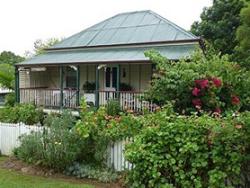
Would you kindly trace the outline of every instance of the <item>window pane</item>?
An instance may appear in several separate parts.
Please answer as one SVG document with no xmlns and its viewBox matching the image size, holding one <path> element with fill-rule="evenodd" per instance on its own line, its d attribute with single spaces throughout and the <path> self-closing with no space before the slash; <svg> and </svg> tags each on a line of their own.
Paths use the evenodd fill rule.
<svg viewBox="0 0 250 188">
<path fill-rule="evenodd" d="M 115 88 L 117 88 L 117 67 L 113 67 L 112 72 L 112 86 Z"/>
<path fill-rule="evenodd" d="M 106 87 L 110 87 L 110 73 L 111 75 L 110 67 L 107 67 L 106 70 Z"/>
</svg>

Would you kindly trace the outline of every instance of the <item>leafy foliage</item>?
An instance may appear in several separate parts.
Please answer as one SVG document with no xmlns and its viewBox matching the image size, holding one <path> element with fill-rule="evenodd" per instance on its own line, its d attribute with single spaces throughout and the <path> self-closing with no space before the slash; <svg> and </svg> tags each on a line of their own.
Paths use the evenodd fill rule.
<svg viewBox="0 0 250 188">
<path fill-rule="evenodd" d="M 108 115 L 106 107 L 101 107 L 96 111 L 89 111 L 86 103 L 83 98 L 81 102 L 81 120 L 78 120 L 75 127 L 79 135 L 87 140 L 91 143 L 88 149 L 83 153 L 86 153 L 92 161 L 91 162 L 101 166 L 105 165 L 104 161 L 106 161 L 106 154 L 107 148 L 111 141 L 120 140 L 125 138 L 130 137 L 136 134 L 140 131 L 141 127 L 141 123 L 139 122 L 139 118 L 131 114 L 120 114 L 120 116 L 114 116 Z"/>
<path fill-rule="evenodd" d="M 27 51 L 25 53 L 27 58 L 32 58 L 34 56 L 42 54 L 46 51 L 44 50 L 51 47 L 54 45 L 59 43 L 62 39 L 54 38 L 50 38 L 46 40 L 43 40 L 39 39 L 34 42 L 34 48 L 33 52 Z"/>
<path fill-rule="evenodd" d="M 248 6 L 242 10 L 240 14 L 241 22 L 242 23 L 238 28 L 236 33 L 236 37 L 239 42 L 238 46 L 236 46 L 236 55 L 235 59 L 239 62 L 244 66 L 250 69 L 250 37 L 249 39 L 250 33 L 250 2 L 248 2 Z"/>
<path fill-rule="evenodd" d="M 24 58 L 20 56 L 13 54 L 15 53 L 5 51 L 0 54 L 0 86 L 9 89 L 14 89 L 14 74 L 15 72 L 14 67 L 13 65 L 24 60 Z"/>
<path fill-rule="evenodd" d="M 15 151 L 16 156 L 23 161 L 35 164 L 38 164 L 45 167 L 52 168 L 56 170 L 63 170 L 70 165 L 75 161 L 80 160 L 78 161 L 84 160 L 84 156 L 82 154 L 83 149 L 85 149 L 85 144 L 87 144 L 84 139 L 80 138 L 74 129 L 69 129 L 69 124 L 67 123 L 73 124 L 73 122 L 69 122 L 69 112 L 65 112 L 62 116 L 58 117 L 53 115 L 44 121 L 46 125 L 50 127 L 44 127 L 43 131 L 30 133 L 32 134 L 22 136 L 20 140 L 22 144 Z M 75 118 L 71 117 L 70 119 L 72 120 Z"/>
<path fill-rule="evenodd" d="M 120 104 L 121 103 L 117 100 L 109 100 L 107 104 L 107 114 L 113 116 L 118 115 L 122 110 Z"/>
<path fill-rule="evenodd" d="M 15 93 L 14 92 L 7 94 L 5 97 L 5 106 L 13 107 L 14 106 L 16 101 L 15 100 Z"/>
<path fill-rule="evenodd" d="M 234 186 L 239 184 L 240 172 L 246 152 L 246 146 L 249 146 L 249 136 L 248 134 L 249 128 L 240 116 L 236 118 L 230 117 L 222 118 L 213 118 L 206 115 L 200 117 L 194 116 L 178 116 L 172 113 L 169 107 L 157 113 L 144 117 L 144 127 L 141 132 L 135 137 L 134 142 L 128 145 L 126 149 L 126 157 L 130 162 L 134 164 L 134 168 L 129 173 L 128 179 L 130 187 L 225 187 L 228 185 Z M 249 118 L 249 114 L 246 116 Z"/>
<path fill-rule="evenodd" d="M 118 175 L 114 172 L 109 169 L 102 168 L 96 167 L 92 165 L 75 163 L 73 165 L 69 167 L 65 170 L 65 174 L 68 175 L 76 176 L 78 178 L 87 178 L 96 179 L 101 182 L 105 182 L 106 183 L 116 181 L 118 177 Z"/>
<path fill-rule="evenodd" d="M 0 64 L 6 64 L 13 65 L 20 62 L 24 61 L 25 58 L 15 54 L 13 52 L 7 51 L 3 51 L 2 53 L 1 51 L 0 58 Z"/>
<path fill-rule="evenodd" d="M 32 125 L 38 123 L 42 123 L 43 119 L 43 113 L 42 109 L 37 109 L 34 105 L 28 104 L 20 104 L 13 107 L 6 107 L 1 109 L 0 112 L 0 121 L 2 122 L 13 123 L 17 123 L 21 122 L 26 124 L 28 125 Z"/>
<path fill-rule="evenodd" d="M 219 90 L 222 95 L 228 93 L 227 100 L 231 103 L 231 95 L 239 96 L 241 106 L 240 110 L 250 109 L 250 92 L 249 88 L 250 82 L 250 72 L 239 66 L 235 63 L 228 60 L 228 56 L 219 57 L 218 55 L 208 53 L 206 57 L 198 51 L 188 60 L 181 60 L 177 63 L 168 60 L 157 52 L 153 51 L 149 51 L 144 54 L 151 59 L 150 60 L 156 64 L 157 73 L 153 75 L 152 86 L 147 92 L 147 97 L 157 103 L 162 105 L 170 102 L 174 103 L 174 110 L 181 113 L 188 113 L 195 110 L 192 103 L 193 96 L 192 91 L 195 86 L 195 80 L 199 80 L 211 78 L 219 79 L 222 83 L 222 88 Z M 234 109 L 232 106 L 223 104 L 225 111 Z M 220 101 L 225 101 L 224 103 L 226 103 L 225 99 L 220 98 Z M 213 99 L 212 95 L 209 99 Z M 219 95 L 215 97 L 221 96 Z"/>
<path fill-rule="evenodd" d="M 3 87 L 9 89 L 14 89 L 14 87 L 15 71 L 13 66 L 9 64 L 0 64 L 0 83 L 1 87 Z"/>
<path fill-rule="evenodd" d="M 240 12 L 244 5 L 244 0 L 213 0 L 213 6 L 204 9 L 200 17 L 202 22 L 194 22 L 191 28 L 191 32 L 198 36 L 202 36 L 209 42 L 210 42 L 215 49 L 223 54 L 232 54 L 237 43 L 236 38 L 236 30 L 240 24 Z"/>
</svg>

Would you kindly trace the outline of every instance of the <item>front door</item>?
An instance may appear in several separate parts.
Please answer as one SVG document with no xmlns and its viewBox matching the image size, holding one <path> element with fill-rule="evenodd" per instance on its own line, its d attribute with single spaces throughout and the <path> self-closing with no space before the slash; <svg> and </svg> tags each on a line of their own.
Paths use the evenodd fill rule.
<svg viewBox="0 0 250 188">
<path fill-rule="evenodd" d="M 105 88 L 105 102 L 104 102 L 105 104 L 110 100 L 116 99 L 117 93 L 116 95 L 117 83 L 117 67 L 115 66 L 107 66 L 105 70 L 105 84 L 104 82 Z"/>
<path fill-rule="evenodd" d="M 108 66 L 107 68 L 106 66 L 105 75 L 105 90 L 108 91 L 116 91 L 117 85 L 117 67 L 113 66 Z"/>
</svg>

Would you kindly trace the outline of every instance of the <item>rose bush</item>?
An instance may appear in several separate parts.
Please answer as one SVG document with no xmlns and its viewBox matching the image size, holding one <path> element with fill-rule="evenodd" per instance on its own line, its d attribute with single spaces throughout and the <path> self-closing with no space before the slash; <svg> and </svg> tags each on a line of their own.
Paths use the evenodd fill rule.
<svg viewBox="0 0 250 188">
<path fill-rule="evenodd" d="M 198 51 L 191 56 L 190 58 L 181 60 L 177 62 L 170 61 L 166 58 L 162 56 L 157 52 L 153 51 L 148 51 L 144 53 L 156 66 L 151 84 L 152 87 L 147 91 L 146 98 L 158 104 L 163 105 L 169 102 L 174 103 L 174 110 L 179 113 L 189 114 L 193 111 L 197 110 L 196 106 L 199 110 L 202 106 L 202 110 L 211 112 L 218 111 L 223 112 L 241 110 L 239 111 L 250 110 L 250 72 L 245 69 L 240 67 L 237 63 L 230 62 L 227 56 L 220 56 L 208 52 L 205 57 L 202 52 Z"/>
<path fill-rule="evenodd" d="M 215 113 L 220 114 L 225 110 L 231 109 L 236 110 L 240 108 L 240 101 L 239 97 L 234 94 L 233 93 L 233 89 L 229 87 L 227 83 L 223 83 L 221 79 L 216 77 L 211 77 L 209 78 L 198 79 L 196 81 L 195 79 L 193 88 L 191 92 L 193 97 L 192 102 L 193 105 L 198 111 L 203 110 L 209 111 Z"/>
</svg>

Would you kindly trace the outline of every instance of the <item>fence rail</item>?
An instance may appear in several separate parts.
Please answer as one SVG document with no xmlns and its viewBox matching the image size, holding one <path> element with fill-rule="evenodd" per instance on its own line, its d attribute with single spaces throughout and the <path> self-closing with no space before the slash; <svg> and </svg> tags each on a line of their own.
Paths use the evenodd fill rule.
<svg viewBox="0 0 250 188">
<path fill-rule="evenodd" d="M 33 103 L 38 106 L 55 107 L 60 107 L 61 103 L 61 93 L 60 89 L 56 89 L 38 88 L 20 88 L 20 103 Z M 65 107 L 72 108 L 76 108 L 77 106 L 77 93 L 78 91 L 74 89 L 67 89 L 63 90 L 63 106 Z"/>
<path fill-rule="evenodd" d="M 128 91 L 99 91 L 99 104 L 102 105 L 107 105 L 109 100 L 118 100 L 122 109 L 125 110 L 131 110 L 135 112 L 142 112 L 145 110 L 147 110 L 151 112 L 155 111 L 157 107 L 154 103 L 147 101 L 144 99 L 144 93 L 140 92 Z"/>
<path fill-rule="evenodd" d="M 108 101 L 113 100 L 118 100 L 122 109 L 125 110 L 131 110 L 135 112 L 142 112 L 145 110 L 152 112 L 156 110 L 157 106 L 151 102 L 144 100 L 144 92 L 128 91 L 112 91 L 98 90 L 99 100 L 99 105 L 103 106 L 108 104 Z M 61 106 L 61 93 L 60 89 L 38 88 L 20 88 L 20 103 L 32 103 L 38 106 L 53 107 L 57 108 Z M 70 108 L 77 108 L 79 104 L 77 97 L 78 90 L 72 89 L 64 89 L 62 95 L 63 93 L 63 102 L 62 100 L 63 107 Z M 95 103 L 95 95 L 91 94 L 85 93 L 81 91 L 78 95 L 85 96 L 91 102 Z"/>
</svg>

